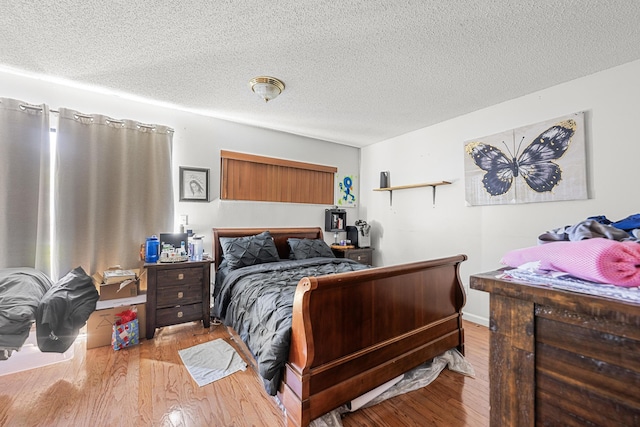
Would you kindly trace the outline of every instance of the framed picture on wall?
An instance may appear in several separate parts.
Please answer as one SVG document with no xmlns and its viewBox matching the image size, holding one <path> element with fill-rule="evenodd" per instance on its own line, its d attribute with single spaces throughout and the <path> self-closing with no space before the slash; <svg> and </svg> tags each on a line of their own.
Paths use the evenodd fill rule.
<svg viewBox="0 0 640 427">
<path fill-rule="evenodd" d="M 180 189 L 179 194 L 179 201 L 184 201 L 209 202 L 209 169 L 188 167 L 179 167 L 179 185 Z"/>
<path fill-rule="evenodd" d="M 341 207 L 357 207 L 357 176 L 353 174 L 349 175 L 336 175 L 337 179 L 337 190 L 335 194 L 338 194 L 335 204 Z"/>
</svg>

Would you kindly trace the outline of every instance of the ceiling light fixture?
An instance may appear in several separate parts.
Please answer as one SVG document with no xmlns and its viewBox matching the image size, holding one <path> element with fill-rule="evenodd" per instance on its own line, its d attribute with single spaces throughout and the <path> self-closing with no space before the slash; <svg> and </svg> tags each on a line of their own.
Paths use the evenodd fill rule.
<svg viewBox="0 0 640 427">
<path fill-rule="evenodd" d="M 273 77 L 263 76 L 252 78 L 249 83 L 252 91 L 260 96 L 267 102 L 277 97 L 284 90 L 285 86 L 283 82 L 278 79 Z"/>
</svg>

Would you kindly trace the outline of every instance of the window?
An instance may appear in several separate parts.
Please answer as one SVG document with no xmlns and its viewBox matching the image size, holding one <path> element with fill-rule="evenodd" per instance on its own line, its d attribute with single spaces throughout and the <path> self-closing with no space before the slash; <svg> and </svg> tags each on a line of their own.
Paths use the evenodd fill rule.
<svg viewBox="0 0 640 427">
<path fill-rule="evenodd" d="M 221 150 L 221 200 L 244 200 L 320 204 L 334 204 L 334 180 L 337 167 L 320 165 Z"/>
</svg>

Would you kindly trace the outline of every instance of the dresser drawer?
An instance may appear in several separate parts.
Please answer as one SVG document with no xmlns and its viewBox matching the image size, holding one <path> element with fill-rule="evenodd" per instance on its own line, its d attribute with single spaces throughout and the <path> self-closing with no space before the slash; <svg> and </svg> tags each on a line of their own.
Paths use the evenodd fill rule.
<svg viewBox="0 0 640 427">
<path fill-rule="evenodd" d="M 332 246 L 332 251 L 337 258 L 343 258 L 350 259 L 359 263 L 367 265 L 373 265 L 373 248 L 344 248 L 340 247 Z"/>
<path fill-rule="evenodd" d="M 202 302 L 202 287 L 201 283 L 190 283 L 190 284 L 167 286 L 159 287 L 157 290 L 157 307 L 159 308 L 198 303 Z"/>
<path fill-rule="evenodd" d="M 372 265 L 372 252 L 369 250 L 355 250 L 346 252 L 345 258 L 351 259 L 360 263 L 368 265 Z"/>
<path fill-rule="evenodd" d="M 181 268 L 179 269 L 175 269 L 159 270 L 157 274 L 157 284 L 158 288 L 168 286 L 187 284 L 195 283 L 198 284 L 202 283 L 203 275 L 203 268 Z"/>
<path fill-rule="evenodd" d="M 198 320 L 203 318 L 202 304 L 190 304 L 188 305 L 178 306 L 158 309 L 156 313 L 156 326 L 159 327 L 177 324 L 180 323 Z"/>
</svg>

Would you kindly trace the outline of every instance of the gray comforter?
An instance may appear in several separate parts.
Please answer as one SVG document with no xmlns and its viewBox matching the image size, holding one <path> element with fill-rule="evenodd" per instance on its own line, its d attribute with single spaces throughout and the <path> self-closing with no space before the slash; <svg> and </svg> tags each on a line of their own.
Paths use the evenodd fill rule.
<svg viewBox="0 0 640 427">
<path fill-rule="evenodd" d="M 28 336 L 31 326 L 35 322 L 37 309 L 44 294 L 50 289 L 53 284 L 49 277 L 36 269 L 24 267 L 8 268 L 0 269 L 0 349 L 11 351 L 20 349 Z"/>
<path fill-rule="evenodd" d="M 250 266 L 228 272 L 222 284 L 216 280 L 216 286 L 213 315 L 221 319 L 225 325 L 233 327 L 252 353 L 255 359 L 266 390 L 270 395 L 275 395 L 281 379 L 283 368 L 289 353 L 293 299 L 298 282 L 303 277 L 318 276 L 364 269 L 369 267 L 348 259 L 326 258 L 312 258 L 305 260 L 275 262 Z"/>
<path fill-rule="evenodd" d="M 43 273 L 30 267 L 0 269 L 0 360 L 8 358 L 13 351 L 20 350 L 29 335 L 32 324 L 36 322 L 36 336 L 39 349 L 44 352 L 53 352 L 64 353 L 74 342 L 81 327 L 83 327 L 96 306 L 99 296 L 91 277 L 80 267 L 70 271 L 55 283 Z"/>
</svg>

